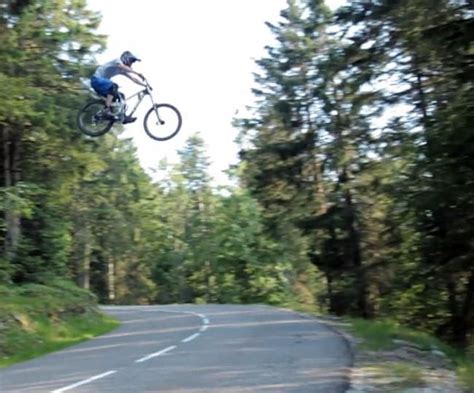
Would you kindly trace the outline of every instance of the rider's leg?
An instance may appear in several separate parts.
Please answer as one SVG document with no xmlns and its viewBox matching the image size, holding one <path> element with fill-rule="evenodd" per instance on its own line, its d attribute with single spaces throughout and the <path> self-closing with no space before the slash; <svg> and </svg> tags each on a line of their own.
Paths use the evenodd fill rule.
<svg viewBox="0 0 474 393">
<path fill-rule="evenodd" d="M 105 104 L 107 108 L 110 108 L 114 97 L 112 94 L 108 94 L 106 98 Z"/>
<path fill-rule="evenodd" d="M 112 102 L 112 99 L 120 100 L 125 101 L 125 97 L 124 94 L 118 91 L 118 87 L 116 84 L 117 88 L 113 93 L 110 103 Z M 132 123 L 132 122 L 136 121 L 137 118 L 125 114 L 125 115 L 122 122 L 124 124 Z"/>
<path fill-rule="evenodd" d="M 104 114 L 111 119 L 113 119 L 113 115 L 111 109 L 111 105 L 114 97 L 118 95 L 118 85 L 111 81 L 110 79 L 97 77 L 93 76 L 91 79 L 91 85 L 96 92 L 102 97 L 106 97 L 105 104 L 105 109 Z"/>
<path fill-rule="evenodd" d="M 114 115 L 111 109 L 111 105 L 114 99 L 118 99 L 119 95 L 118 89 L 118 85 L 115 83 L 111 82 L 111 83 L 107 92 L 105 104 L 106 108 L 104 113 L 110 117 L 115 119 Z"/>
<path fill-rule="evenodd" d="M 120 98 L 120 94 L 118 90 L 118 86 L 116 83 L 112 83 L 107 93 L 108 93 L 106 99 L 106 106 L 109 108 L 111 106 L 112 102 L 114 99 L 119 100 Z"/>
</svg>

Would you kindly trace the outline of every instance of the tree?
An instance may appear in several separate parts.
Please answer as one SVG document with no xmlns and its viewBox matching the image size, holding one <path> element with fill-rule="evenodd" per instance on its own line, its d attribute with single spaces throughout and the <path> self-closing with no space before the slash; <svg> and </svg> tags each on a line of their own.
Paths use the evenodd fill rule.
<svg viewBox="0 0 474 393">
<path fill-rule="evenodd" d="M 0 72 L 2 102 L 0 131 L 2 147 L 1 184 L 4 189 L 4 203 L 3 214 L 5 225 L 1 236 L 3 256 L 7 261 L 19 261 L 14 269 L 14 279 L 21 281 L 35 274 L 37 259 L 27 267 L 25 258 L 20 257 L 19 251 L 40 258 L 43 250 L 38 249 L 38 243 L 29 231 L 36 233 L 43 225 L 48 226 L 44 219 L 34 218 L 34 212 L 41 212 L 39 195 L 45 196 L 58 183 L 51 181 L 52 175 L 60 166 L 54 167 L 53 163 L 68 159 L 73 150 L 69 146 L 71 136 L 72 112 L 78 102 L 71 93 L 77 80 L 79 65 L 91 64 L 94 51 L 101 48 L 102 38 L 93 33 L 99 22 L 97 15 L 86 10 L 84 1 L 51 1 L 46 2 L 24 1 L 8 2 L 4 8 L 6 12 L 1 19 L 0 36 L 2 40 L 2 48 Z M 60 255 L 68 246 L 64 243 L 61 250 L 53 247 L 59 254 L 49 256 L 64 261 Z M 66 227 L 60 236 L 67 242 Z M 56 239 L 56 235 L 47 236 L 45 232 L 45 238 Z M 68 174 L 59 172 L 67 178 Z"/>
<path fill-rule="evenodd" d="M 465 346 L 469 332 L 472 328 L 473 276 L 468 261 L 472 256 L 471 233 L 468 221 L 472 214 L 472 192 L 466 185 L 471 183 L 472 171 L 472 148 L 470 126 L 473 112 L 465 109 L 472 107 L 472 61 L 468 48 L 472 46 L 472 5 L 465 1 L 454 2 L 442 1 L 436 3 L 421 0 L 412 2 L 402 1 L 393 2 L 383 1 L 372 2 L 357 1 L 341 11 L 339 17 L 353 33 L 351 37 L 353 47 L 370 46 L 369 53 L 357 61 L 378 69 L 379 79 L 390 77 L 400 85 L 398 92 L 391 91 L 393 102 L 406 102 L 412 110 L 402 119 L 405 135 L 398 134 L 397 139 L 391 142 L 406 145 L 405 151 L 416 150 L 406 174 L 398 188 L 404 191 L 395 196 L 406 213 L 405 217 L 414 217 L 416 232 L 410 242 L 416 239 L 416 248 L 421 254 L 420 262 L 406 284 L 417 289 L 419 315 L 429 316 L 423 323 L 457 344 Z"/>
</svg>

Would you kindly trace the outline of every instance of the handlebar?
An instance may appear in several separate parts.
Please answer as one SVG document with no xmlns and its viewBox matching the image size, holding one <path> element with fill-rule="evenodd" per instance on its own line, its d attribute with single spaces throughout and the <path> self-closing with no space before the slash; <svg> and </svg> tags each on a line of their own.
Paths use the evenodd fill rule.
<svg viewBox="0 0 474 393">
<path fill-rule="evenodd" d="M 142 80 L 143 80 L 146 86 L 146 88 L 150 90 L 151 91 L 153 90 L 152 86 L 149 83 L 147 79 L 143 76 L 142 75 Z"/>
</svg>

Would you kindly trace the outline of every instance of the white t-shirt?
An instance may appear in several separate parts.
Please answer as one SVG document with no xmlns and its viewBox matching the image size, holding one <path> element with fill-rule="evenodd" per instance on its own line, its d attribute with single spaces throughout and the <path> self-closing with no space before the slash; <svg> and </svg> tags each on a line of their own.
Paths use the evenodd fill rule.
<svg viewBox="0 0 474 393">
<path fill-rule="evenodd" d="M 121 59 L 115 59 L 102 65 L 97 68 L 94 74 L 95 77 L 110 79 L 115 76 L 118 75 L 122 74 L 126 74 L 126 71 L 120 68 L 119 65 L 122 64 L 120 60 Z"/>
</svg>

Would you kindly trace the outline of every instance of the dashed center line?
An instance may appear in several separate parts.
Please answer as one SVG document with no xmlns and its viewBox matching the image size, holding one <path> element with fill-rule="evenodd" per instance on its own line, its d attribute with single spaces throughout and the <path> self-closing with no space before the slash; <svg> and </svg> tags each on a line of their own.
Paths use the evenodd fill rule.
<svg viewBox="0 0 474 393">
<path fill-rule="evenodd" d="M 159 356 L 176 348 L 176 346 L 170 346 L 168 347 L 155 353 L 150 354 L 140 359 L 134 361 L 137 363 L 143 362 L 152 358 Z"/>
<path fill-rule="evenodd" d="M 200 332 L 203 332 L 207 329 L 209 323 L 209 319 L 204 315 L 190 312 L 187 312 L 187 313 L 199 316 L 202 320 L 203 324 L 200 328 L 198 333 L 196 333 L 181 340 L 182 343 L 186 343 L 191 341 L 198 337 L 201 333 Z M 134 361 L 137 363 L 143 362 L 152 358 L 159 356 L 168 352 L 176 348 L 178 346 L 170 346 L 160 351 L 148 355 Z M 176 311 L 164 311 L 163 309 L 163 312 L 178 312 Z"/>
<path fill-rule="evenodd" d="M 91 382 L 115 373 L 118 371 L 112 370 L 107 372 L 91 377 L 87 379 L 65 387 L 53 391 L 50 393 L 61 393 L 72 389 L 77 387 Z"/>
<path fill-rule="evenodd" d="M 163 310 L 152 310 L 158 312 L 182 313 L 195 315 L 200 317 L 203 324 L 200 328 L 198 333 L 195 333 L 181 340 L 182 343 L 186 343 L 192 341 L 208 328 L 209 323 L 209 319 L 205 315 L 192 312 L 179 311 Z M 85 384 L 89 383 L 117 372 L 116 370 L 112 370 L 103 373 L 78 382 L 67 386 L 62 388 L 50 392 L 52 393 L 61 393 L 72 389 Z M 141 363 L 146 361 L 152 358 L 162 355 L 175 349 L 178 346 L 174 345 L 166 348 L 157 352 L 147 355 L 139 359 L 135 360 L 135 363 Z"/>
<path fill-rule="evenodd" d="M 200 333 L 196 333 L 182 340 L 180 341 L 184 343 L 191 341 L 200 335 Z"/>
</svg>

